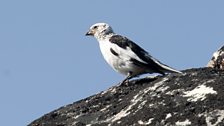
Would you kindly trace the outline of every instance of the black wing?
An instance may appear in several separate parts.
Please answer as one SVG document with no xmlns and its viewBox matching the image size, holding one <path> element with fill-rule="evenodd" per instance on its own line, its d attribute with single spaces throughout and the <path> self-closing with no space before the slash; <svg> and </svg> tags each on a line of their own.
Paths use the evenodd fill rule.
<svg viewBox="0 0 224 126">
<path fill-rule="evenodd" d="M 131 61 L 132 61 L 136 64 L 140 64 L 150 68 L 150 69 L 156 71 L 154 72 L 158 72 L 162 74 L 163 74 L 165 73 L 161 71 L 162 67 L 156 63 L 148 53 L 149 52 L 147 52 L 142 48 L 136 44 L 132 41 L 127 38 L 120 35 L 115 35 L 111 37 L 109 41 L 112 43 L 113 43 L 124 49 L 128 49 L 126 48 L 128 47 L 141 59 L 146 62 L 148 63 L 146 64 L 141 62 L 134 59 L 131 59 Z"/>
</svg>

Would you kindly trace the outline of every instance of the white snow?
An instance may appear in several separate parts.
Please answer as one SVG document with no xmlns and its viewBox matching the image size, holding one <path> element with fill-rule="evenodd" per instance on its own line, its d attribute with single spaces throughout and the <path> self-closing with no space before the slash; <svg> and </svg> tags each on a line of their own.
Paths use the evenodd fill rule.
<svg viewBox="0 0 224 126">
<path fill-rule="evenodd" d="M 118 121 L 117 124 L 120 124 L 121 122 L 122 121 Z"/>
<path fill-rule="evenodd" d="M 146 122 L 144 122 L 141 120 L 138 121 L 138 124 L 143 125 L 148 125 L 152 123 L 152 120 L 155 118 L 151 118 Z"/>
<path fill-rule="evenodd" d="M 185 90 L 183 89 L 176 89 L 178 90 L 174 90 L 166 92 L 165 94 L 170 95 L 174 95 L 178 92 L 183 92 Z"/>
<path fill-rule="evenodd" d="M 132 105 L 128 106 L 128 107 L 129 108 L 121 110 L 118 114 L 117 113 L 115 117 L 114 115 L 114 119 L 113 117 L 111 121 L 114 122 L 122 118 L 123 117 L 127 116 L 127 115 L 131 113 L 129 112 L 128 112 L 132 107 Z M 110 119 L 109 118 L 109 120 L 110 120 Z"/>
<path fill-rule="evenodd" d="M 153 85 L 155 86 L 151 87 L 150 87 L 144 90 L 145 94 L 146 93 L 151 90 L 152 91 L 156 90 L 157 88 L 163 85 L 165 81 L 170 80 L 167 78 L 163 78 L 163 80 Z M 160 89 L 162 91 L 166 91 L 161 89 Z M 166 89 L 167 89 L 167 88 L 166 87 Z"/>
<path fill-rule="evenodd" d="M 207 125 L 210 126 L 215 126 L 219 124 L 220 122 L 224 121 L 224 110 L 215 110 L 211 112 L 205 114 L 206 116 L 205 115 Z M 212 120 L 216 119 L 217 118 L 216 122 L 211 123 Z"/>
<path fill-rule="evenodd" d="M 138 124 L 143 125 L 144 123 L 141 119 L 140 121 L 139 119 Z"/>
<path fill-rule="evenodd" d="M 108 109 L 108 108 L 112 106 L 113 105 L 107 105 L 107 106 L 101 109 L 100 111 L 103 112 Z"/>
<path fill-rule="evenodd" d="M 176 124 L 176 126 L 186 126 L 191 125 L 191 123 L 187 118 L 186 120 L 181 122 L 182 121 L 178 121 L 174 124 Z"/>
<path fill-rule="evenodd" d="M 156 89 L 164 84 L 164 82 L 168 80 L 168 78 L 164 78 L 164 79 L 155 84 L 153 87 L 149 87 L 143 90 L 144 91 L 140 91 L 137 93 L 138 94 L 134 96 L 130 103 L 130 105 L 120 111 L 120 112 L 109 118 L 102 122 L 114 122 L 121 119 L 121 118 L 125 117 L 130 114 L 130 110 L 136 105 L 140 102 L 141 102 L 140 105 L 139 107 L 138 105 L 138 109 L 134 112 L 136 112 L 140 109 L 141 109 L 143 105 L 145 105 L 146 102 L 143 101 L 143 95 L 144 95 L 149 92 L 152 91 L 156 90 Z"/>
<path fill-rule="evenodd" d="M 167 119 L 171 117 L 172 116 L 171 113 L 169 113 L 167 114 L 165 119 Z"/>
<path fill-rule="evenodd" d="M 72 118 L 77 119 L 82 115 L 80 113 L 79 115 L 77 115 Z"/>
<path fill-rule="evenodd" d="M 198 86 L 194 89 L 193 90 L 184 92 L 183 98 L 184 97 L 188 97 L 188 101 L 190 101 L 197 102 L 195 101 L 199 100 L 203 101 L 206 97 L 207 94 L 216 94 L 218 93 L 214 90 L 213 89 L 212 87 L 208 87 L 204 85 L 200 85 Z"/>
</svg>

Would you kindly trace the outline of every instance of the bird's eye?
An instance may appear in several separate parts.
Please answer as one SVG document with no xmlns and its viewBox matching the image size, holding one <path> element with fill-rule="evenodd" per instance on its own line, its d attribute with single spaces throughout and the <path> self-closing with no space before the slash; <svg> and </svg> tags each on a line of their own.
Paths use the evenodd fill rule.
<svg viewBox="0 0 224 126">
<path fill-rule="evenodd" d="M 93 29 L 95 29 L 99 26 L 94 26 Z"/>
</svg>

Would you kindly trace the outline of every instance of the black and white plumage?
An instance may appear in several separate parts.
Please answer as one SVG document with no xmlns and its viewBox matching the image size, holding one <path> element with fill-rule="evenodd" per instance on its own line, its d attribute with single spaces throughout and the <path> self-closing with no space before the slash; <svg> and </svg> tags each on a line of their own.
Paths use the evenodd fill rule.
<svg viewBox="0 0 224 126">
<path fill-rule="evenodd" d="M 88 36 L 93 36 L 98 40 L 101 52 L 102 52 L 104 58 L 111 67 L 116 71 L 122 74 L 126 75 L 126 77 L 122 83 L 130 79 L 135 76 L 147 73 L 159 73 L 163 75 L 165 75 L 165 73 L 181 73 L 181 72 L 170 67 L 162 63 L 156 59 L 154 58 L 147 52 L 142 48 L 127 38 L 120 35 L 114 33 L 112 29 L 108 24 L 104 23 L 97 23 L 93 25 L 92 25 L 89 30 L 86 34 Z"/>
</svg>

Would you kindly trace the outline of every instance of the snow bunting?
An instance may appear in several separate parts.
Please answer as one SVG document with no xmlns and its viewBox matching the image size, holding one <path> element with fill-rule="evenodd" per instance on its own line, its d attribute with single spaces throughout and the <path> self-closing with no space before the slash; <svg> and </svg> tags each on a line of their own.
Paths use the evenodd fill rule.
<svg viewBox="0 0 224 126">
<path fill-rule="evenodd" d="M 97 23 L 93 25 L 92 25 L 89 30 L 86 34 L 86 36 L 93 36 L 98 40 L 101 52 L 104 58 L 111 67 L 116 71 L 127 76 L 126 77 L 122 82 L 123 83 L 128 80 L 139 75 L 147 73 L 159 73 L 163 75 L 165 75 L 165 73 L 181 73 L 181 72 L 170 67 L 162 63 L 156 59 L 154 58 L 147 52 L 142 48 L 129 39 L 123 36 L 114 33 L 112 27 L 110 26 L 106 23 Z"/>
</svg>

